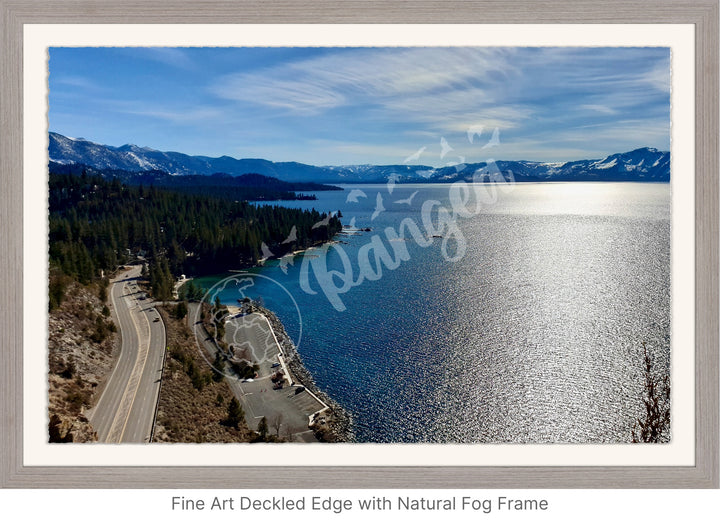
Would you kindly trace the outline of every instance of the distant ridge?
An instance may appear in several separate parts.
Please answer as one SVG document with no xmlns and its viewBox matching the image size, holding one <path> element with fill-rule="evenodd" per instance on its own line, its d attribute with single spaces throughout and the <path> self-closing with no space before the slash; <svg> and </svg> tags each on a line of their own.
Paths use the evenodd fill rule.
<svg viewBox="0 0 720 525">
<path fill-rule="evenodd" d="M 487 178 L 491 168 L 485 162 L 437 168 L 418 165 L 393 165 L 315 166 L 293 162 L 274 162 L 263 159 L 237 159 L 227 156 L 218 157 L 192 156 L 177 152 L 165 152 L 129 144 L 118 147 L 99 144 L 83 139 L 76 139 L 49 132 L 49 161 L 61 164 L 83 164 L 101 170 L 120 170 L 136 172 L 157 170 L 173 175 L 209 175 L 221 173 L 237 176 L 252 173 L 273 177 L 288 182 L 353 183 L 386 182 L 392 175 L 397 182 L 452 182 L 460 180 L 472 181 Z M 628 152 L 612 154 L 604 158 L 555 163 L 524 161 L 496 161 L 495 165 L 505 177 L 520 181 L 599 181 L 668 182 L 670 178 L 670 153 L 651 148 L 641 148 Z"/>
</svg>

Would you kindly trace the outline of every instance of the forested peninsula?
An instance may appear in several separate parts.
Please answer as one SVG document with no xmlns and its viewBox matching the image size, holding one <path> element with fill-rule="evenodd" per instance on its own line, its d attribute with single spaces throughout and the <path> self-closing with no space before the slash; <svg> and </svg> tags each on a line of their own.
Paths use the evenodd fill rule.
<svg viewBox="0 0 720 525">
<path fill-rule="evenodd" d="M 114 271 L 119 265 L 138 260 L 147 260 L 155 298 L 162 300 L 171 299 L 174 278 L 182 274 L 204 275 L 256 265 L 268 252 L 277 257 L 328 241 L 341 230 L 340 217 L 333 213 L 284 208 L 276 205 L 258 205 L 217 197 L 184 193 L 161 188 L 125 185 L 117 179 L 107 180 L 100 176 L 61 174 L 50 172 L 49 177 L 49 229 L 50 309 L 62 300 L 63 282 L 70 278 L 86 284 L 100 276 L 101 271 Z"/>
</svg>

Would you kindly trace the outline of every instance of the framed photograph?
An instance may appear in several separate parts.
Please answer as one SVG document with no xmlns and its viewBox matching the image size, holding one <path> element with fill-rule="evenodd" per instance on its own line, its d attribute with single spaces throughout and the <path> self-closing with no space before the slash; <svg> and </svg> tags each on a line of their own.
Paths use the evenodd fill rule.
<svg viewBox="0 0 720 525">
<path fill-rule="evenodd" d="M 379 9 L 360 2 L 174 2 L 161 4 L 118 1 L 87 11 L 81 2 L 1 2 L 3 27 L 1 172 L 3 184 L 2 316 L 2 486 L 24 488 L 220 488 L 718 488 L 718 2 L 568 2 L 435 2 L 418 1 Z"/>
</svg>

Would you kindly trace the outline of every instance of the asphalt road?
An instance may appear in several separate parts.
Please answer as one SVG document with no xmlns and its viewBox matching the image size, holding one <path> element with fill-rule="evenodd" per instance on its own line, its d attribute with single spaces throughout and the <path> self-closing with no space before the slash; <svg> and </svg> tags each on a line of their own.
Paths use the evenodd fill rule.
<svg viewBox="0 0 720 525">
<path fill-rule="evenodd" d="M 160 384 L 165 346 L 165 329 L 159 315 L 150 299 L 145 299 L 137 286 L 136 280 L 140 273 L 140 266 L 123 273 L 112 285 L 110 294 L 113 311 L 122 339 L 121 351 L 113 371 L 98 402 L 92 411 L 89 418 L 98 434 L 99 441 L 114 443 L 140 443 L 149 441 Z"/>
</svg>

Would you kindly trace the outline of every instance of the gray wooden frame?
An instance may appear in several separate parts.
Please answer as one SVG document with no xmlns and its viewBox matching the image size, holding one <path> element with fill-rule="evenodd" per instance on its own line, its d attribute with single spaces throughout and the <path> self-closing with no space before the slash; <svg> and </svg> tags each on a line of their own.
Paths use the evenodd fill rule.
<svg viewBox="0 0 720 525">
<path fill-rule="evenodd" d="M 0 227 L 3 231 L 0 252 L 0 371 L 0 450 L 0 487 L 35 488 L 321 488 L 718 488 L 718 341 L 719 330 L 718 287 L 718 0 L 573 0 L 445 0 L 412 0 L 394 3 L 371 0 L 340 1 L 336 0 L 175 0 L 148 2 L 136 0 L 0 0 L 2 62 L 0 76 Z M 696 45 L 696 256 L 696 351 L 696 465 L 684 467 L 209 467 L 27 467 L 23 465 L 22 416 L 23 317 L 22 139 L 22 36 L 25 23 L 503 23 L 646 23 L 695 24 Z"/>
</svg>

